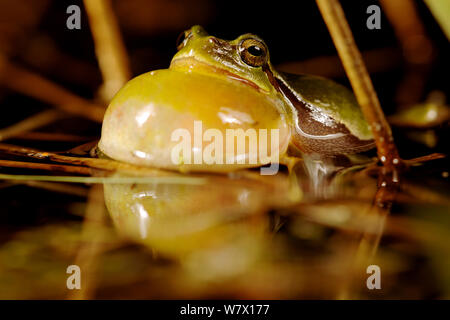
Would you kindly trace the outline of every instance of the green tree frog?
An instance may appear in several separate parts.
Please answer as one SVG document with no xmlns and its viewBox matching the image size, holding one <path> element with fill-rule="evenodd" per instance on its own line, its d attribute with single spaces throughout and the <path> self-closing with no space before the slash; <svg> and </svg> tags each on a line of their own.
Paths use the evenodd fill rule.
<svg viewBox="0 0 450 320">
<path fill-rule="evenodd" d="M 178 42 L 178 51 L 174 56 L 168 69 L 152 71 L 130 80 L 114 97 L 105 114 L 99 148 L 106 155 L 114 159 L 139 165 L 183 171 L 231 171 L 241 168 L 263 166 L 274 160 L 270 156 L 277 153 L 282 161 L 291 151 L 328 156 L 356 153 L 371 149 L 374 145 L 370 129 L 353 95 L 347 88 L 332 81 L 317 76 L 288 74 L 276 71 L 270 61 L 268 48 L 263 40 L 252 34 L 243 34 L 231 42 L 211 36 L 200 26 L 195 26 L 183 33 Z M 275 145 L 272 138 L 260 139 L 256 148 L 246 147 L 235 151 L 235 159 L 249 159 L 256 152 L 268 157 L 257 157 L 254 163 L 242 162 L 230 163 L 190 162 L 183 158 L 174 161 L 172 152 L 179 142 L 173 139 L 173 133 L 182 127 L 195 139 L 195 121 L 201 121 L 203 133 L 209 129 L 216 130 L 211 132 L 225 136 L 228 129 L 253 129 L 259 132 L 276 129 L 278 133 Z M 214 139 L 205 134 L 201 142 L 192 142 L 191 150 L 194 158 L 210 147 Z M 219 158 L 227 152 L 223 141 L 223 149 L 217 147 L 212 153 Z"/>
</svg>

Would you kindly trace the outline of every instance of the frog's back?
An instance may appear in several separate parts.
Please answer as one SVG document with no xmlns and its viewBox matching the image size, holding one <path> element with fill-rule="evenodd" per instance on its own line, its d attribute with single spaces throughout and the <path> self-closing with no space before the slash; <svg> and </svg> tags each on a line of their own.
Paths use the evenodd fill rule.
<svg viewBox="0 0 450 320">
<path fill-rule="evenodd" d="M 333 155 L 337 154 L 354 153 L 365 151 L 375 147 L 370 129 L 352 92 L 345 87 L 331 80 L 317 76 L 280 73 L 278 82 L 281 90 L 294 107 L 294 114 L 297 136 L 293 142 L 301 151 Z"/>
</svg>

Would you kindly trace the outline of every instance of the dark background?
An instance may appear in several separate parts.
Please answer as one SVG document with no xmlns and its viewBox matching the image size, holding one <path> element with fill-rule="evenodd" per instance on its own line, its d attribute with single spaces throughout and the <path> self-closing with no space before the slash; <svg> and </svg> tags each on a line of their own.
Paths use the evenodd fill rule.
<svg viewBox="0 0 450 320">
<path fill-rule="evenodd" d="M 285 62 L 306 60 L 319 56 L 336 56 L 336 50 L 314 0 L 292 1 L 224 1 L 218 2 L 202 0 L 182 1 L 167 0 L 151 1 L 113 1 L 123 36 L 130 58 L 133 76 L 155 69 L 166 68 L 176 51 L 176 40 L 179 33 L 195 24 L 200 24 L 211 34 L 224 39 L 232 39 L 244 33 L 255 33 L 264 38 L 269 47 L 273 64 L 277 65 Z M 87 17 L 81 1 L 58 1 L 48 2 L 35 25 L 24 30 L 24 36 L 18 40 L 9 56 L 13 62 L 37 73 L 88 99 L 93 99 L 101 82 L 101 75 L 96 62 L 94 46 Z M 12 226 L 37 225 L 60 219 L 81 219 L 67 213 L 64 208 L 66 203 L 74 197 L 22 186 L 5 188 L 0 193 L 3 208 L 0 217 L 1 229 L 7 228 L 9 232 L 1 233 L 4 238 L 13 231 Z M 401 49 L 391 26 L 382 11 L 381 30 L 370 30 L 366 28 L 367 6 L 379 3 L 373 0 L 341 0 L 343 8 L 358 45 L 361 51 L 391 47 Z M 427 32 L 437 49 L 437 55 L 426 83 L 424 94 L 436 89 L 444 91 L 448 90 L 448 42 L 423 1 L 416 1 L 419 13 Z M 2 127 L 8 126 L 50 106 L 26 96 L 0 88 L 0 106 L 3 112 L 0 121 Z M 395 111 L 395 91 L 404 74 L 405 64 L 401 63 L 387 71 L 370 74 L 383 108 L 388 115 Z M 30 42 L 43 36 L 48 38 L 59 52 L 77 61 L 82 61 L 84 69 L 66 65 L 59 65 L 45 60 L 45 55 L 41 53 L 36 54 L 30 51 Z M 63 132 L 96 137 L 100 136 L 101 125 L 83 119 L 71 118 L 44 128 L 51 132 Z M 407 140 L 395 131 L 396 141 L 403 157 L 408 158 L 434 152 L 448 152 L 448 143 L 444 140 L 433 150 Z M 66 25 L 66 7 L 77 3 L 82 9 L 82 30 L 67 30 Z M 33 142 L 10 140 L 7 143 L 20 144 L 51 151 L 67 150 L 76 146 L 51 142 Z M 2 168 L 2 172 L 17 173 L 25 171 Z M 349 85 L 346 77 L 339 77 L 337 81 Z M 35 64 L 29 61 L 44 61 Z"/>
<path fill-rule="evenodd" d="M 140 4 L 159 2 L 167 4 L 162 6 L 152 5 L 134 8 L 132 4 L 136 1 L 115 1 L 125 43 L 131 58 L 133 76 L 155 69 L 166 68 L 177 49 L 175 45 L 179 33 L 195 24 L 200 24 L 211 34 L 220 38 L 232 39 L 244 33 L 256 33 L 266 41 L 269 47 L 272 61 L 275 65 L 289 61 L 300 61 L 319 56 L 328 56 L 336 54 L 334 46 L 314 0 L 292 1 L 204 1 L 200 0 L 188 1 L 171 0 L 159 1 L 137 1 Z M 30 33 L 43 33 L 49 35 L 63 52 L 96 66 L 95 52 L 87 18 L 81 1 L 67 0 L 50 2 L 37 27 Z M 378 48 L 399 47 L 393 31 L 382 11 L 381 30 L 369 30 L 366 26 L 366 21 L 369 15 L 365 11 L 370 4 L 380 4 L 373 0 L 343 0 L 341 3 L 360 50 L 365 51 Z M 446 58 L 448 54 L 448 41 L 423 1 L 415 1 L 427 33 L 437 47 L 438 56 L 434 68 L 427 85 L 429 89 L 447 89 L 447 75 Z M 374 82 L 383 106 L 388 113 L 392 108 L 393 94 L 402 75 L 402 63 L 386 74 L 372 74 Z M 68 15 L 64 12 L 69 4 L 79 4 L 82 9 L 82 30 L 68 30 L 65 26 Z M 92 86 L 76 86 L 68 80 L 54 79 L 86 97 L 92 97 L 96 87 L 101 83 L 99 71 L 92 80 L 85 79 Z M 138 30 L 139 23 L 132 24 L 133 18 L 131 14 L 143 15 L 143 19 L 160 19 Z M 342 82 L 347 81 L 343 78 L 338 80 Z M 158 22 L 163 25 L 157 27 Z M 154 10 L 165 10 L 160 12 Z M 128 6 L 127 10 L 122 9 Z"/>
</svg>

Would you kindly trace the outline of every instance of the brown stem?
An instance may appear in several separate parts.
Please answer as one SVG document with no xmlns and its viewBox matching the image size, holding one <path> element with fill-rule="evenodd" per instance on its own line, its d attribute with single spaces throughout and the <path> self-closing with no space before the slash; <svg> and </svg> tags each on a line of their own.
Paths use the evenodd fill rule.
<svg viewBox="0 0 450 320">
<path fill-rule="evenodd" d="M 43 141 L 53 141 L 74 142 L 80 142 L 94 140 L 96 137 L 89 137 L 74 135 L 70 134 L 60 133 L 40 132 L 34 131 L 32 132 L 27 132 L 17 133 L 12 136 L 16 139 L 30 140 Z"/>
<path fill-rule="evenodd" d="M 438 153 L 434 153 L 427 155 L 411 159 L 405 160 L 404 161 L 406 164 L 411 165 L 417 165 L 424 162 L 440 159 L 442 159 L 446 157 L 444 154 Z"/>
<path fill-rule="evenodd" d="M 5 144 L 0 144 L 0 150 L 8 154 L 13 155 L 21 156 L 29 158 L 33 158 L 41 160 L 45 159 L 56 162 L 74 165 L 79 165 L 102 170 L 107 171 L 120 171 L 125 173 L 138 174 L 145 174 L 152 175 L 157 174 L 160 176 L 162 172 L 156 169 L 141 167 L 113 160 L 105 159 L 69 156 L 48 152 L 44 152 L 29 148 Z"/>
<path fill-rule="evenodd" d="M 119 27 L 114 14 L 109 0 L 84 0 L 84 4 L 87 12 L 94 41 L 96 54 L 102 74 L 104 82 L 101 91 L 102 96 L 105 101 L 109 101 L 120 88 L 130 79 L 131 73 L 127 54 L 120 33 Z"/>
<path fill-rule="evenodd" d="M 85 214 L 82 226 L 81 237 L 83 241 L 77 253 L 74 264 L 80 267 L 84 275 L 80 290 L 73 290 L 69 292 L 68 299 L 74 299 L 78 300 L 91 298 L 94 294 L 97 283 L 95 277 L 98 265 L 98 256 L 104 251 L 107 246 L 104 242 L 108 242 L 103 233 L 98 231 L 105 228 L 106 212 L 104 201 L 103 185 L 93 185 L 90 190 L 88 196 L 88 200 Z"/>
<path fill-rule="evenodd" d="M 88 192 L 87 188 L 75 186 L 71 184 L 65 183 L 50 182 L 40 181 L 35 181 L 29 180 L 31 181 L 19 181 L 21 182 L 14 181 L 12 185 L 25 185 L 30 187 L 48 190 L 54 192 L 62 193 L 79 196 L 80 197 L 87 197 Z"/>
<path fill-rule="evenodd" d="M 297 74 L 312 74 L 326 77 L 335 78 L 345 76 L 345 71 L 340 63 L 340 58 L 337 56 L 319 56 L 307 60 L 286 62 L 276 65 L 276 70 Z M 367 67 L 370 72 L 383 72 L 398 67 L 402 57 L 401 52 L 398 48 L 393 48 L 387 47 L 385 48 L 375 49 L 362 52 L 362 55 Z"/>
<path fill-rule="evenodd" d="M 380 2 L 386 15 L 390 22 L 398 39 L 401 44 L 404 57 L 406 61 L 406 72 L 397 90 L 396 97 L 397 107 L 404 108 L 418 102 L 422 97 L 425 86 L 427 76 L 429 73 L 434 56 L 434 48 L 432 43 L 426 34 L 424 26 L 419 16 L 416 5 L 413 0 L 381 0 Z"/>
<path fill-rule="evenodd" d="M 360 52 L 357 47 L 351 31 L 346 19 L 342 8 L 338 0 L 316 0 L 324 20 L 328 28 L 349 79 L 353 88 L 355 95 L 364 115 L 371 127 L 372 132 L 374 136 L 379 158 L 383 164 L 385 169 L 390 172 L 397 171 L 403 162 L 399 157 L 397 149 L 393 140 L 392 132 L 383 112 L 369 76 Z"/>
<path fill-rule="evenodd" d="M 68 113 L 84 117 L 97 122 L 102 122 L 105 108 L 82 98 L 76 95 L 54 83 L 36 74 L 26 70 L 9 62 L 0 55 L 0 83 L 6 87 L 45 102 Z"/>
<path fill-rule="evenodd" d="M 86 175 L 92 175 L 92 169 L 90 168 L 79 166 L 74 166 L 55 164 L 37 163 L 31 162 L 27 162 L 8 160 L 0 160 L 0 167 L 11 167 L 20 168 L 35 169 L 42 170 L 57 171 L 64 172 L 81 174 Z"/>
<path fill-rule="evenodd" d="M 0 131 L 0 140 L 5 140 L 19 135 L 24 133 L 49 124 L 54 121 L 62 117 L 63 114 L 60 111 L 51 109 L 35 114 L 6 128 L 2 128 Z"/>
<path fill-rule="evenodd" d="M 359 50 L 356 45 L 342 8 L 338 0 L 316 0 L 321 13 L 330 33 L 353 89 L 358 102 L 367 121 L 370 125 L 376 144 L 379 158 L 384 165 L 379 175 L 378 188 L 373 205 L 369 213 L 376 217 L 376 221 L 367 226 L 367 230 L 361 234 L 355 256 L 351 264 L 339 296 L 347 298 L 352 293 L 353 279 L 364 272 L 365 268 L 371 263 L 376 252 L 384 229 L 384 224 L 399 185 L 398 172 L 403 163 L 399 156 L 393 138 L 391 129 L 384 115 L 372 83 Z M 372 228 L 376 229 L 375 235 Z"/>
<path fill-rule="evenodd" d="M 407 64 L 427 64 L 431 63 L 433 56 L 433 45 L 427 35 L 423 24 L 420 18 L 415 4 L 413 0 L 397 0 L 393 1 L 385 0 L 380 0 L 383 10 L 392 26 L 397 37 L 401 44 Z"/>
</svg>

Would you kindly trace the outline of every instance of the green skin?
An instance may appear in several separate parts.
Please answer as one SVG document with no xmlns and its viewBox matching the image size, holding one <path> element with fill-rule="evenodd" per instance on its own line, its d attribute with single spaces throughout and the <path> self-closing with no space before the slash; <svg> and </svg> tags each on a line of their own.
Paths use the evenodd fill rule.
<svg viewBox="0 0 450 320">
<path fill-rule="evenodd" d="M 194 60 L 201 63 L 224 71 L 229 75 L 234 76 L 258 88 L 260 92 L 269 95 L 279 95 L 285 103 L 285 111 L 294 130 L 293 145 L 305 153 L 333 154 L 355 153 L 371 149 L 374 145 L 370 128 L 366 121 L 356 100 L 351 92 L 345 87 L 327 79 L 315 76 L 290 74 L 277 72 L 270 61 L 266 44 L 258 36 L 251 34 L 244 34 L 234 40 L 228 41 L 216 38 L 207 34 L 201 26 L 195 26 L 185 32 L 185 40 L 180 44 L 178 53 L 172 58 L 171 69 L 186 68 L 185 64 L 179 65 L 179 61 Z M 255 67 L 248 64 L 242 58 L 242 42 L 247 39 L 254 39 L 266 48 L 266 61 L 263 65 Z"/>
<path fill-rule="evenodd" d="M 269 143 L 258 147 L 258 154 L 279 154 L 281 163 L 289 162 L 302 154 L 313 154 L 321 157 L 358 153 L 374 147 L 371 132 L 351 91 L 333 81 L 314 76 L 289 74 L 277 72 L 271 64 L 266 44 L 257 36 L 248 33 L 230 41 L 219 39 L 209 35 L 198 25 L 184 32 L 185 39 L 180 43 L 168 69 L 156 70 L 141 75 L 131 80 L 116 94 L 105 113 L 99 149 L 108 157 L 133 164 L 182 171 L 199 171 L 224 172 L 270 164 L 271 160 L 259 158 L 257 163 L 207 164 L 193 164 L 183 158 L 172 159 L 171 152 L 179 144 L 172 139 L 172 133 L 181 128 L 186 129 L 194 137 L 193 123 L 200 120 L 204 130 L 211 129 L 218 130 L 224 135 L 228 129 L 279 130 L 279 143 L 272 147 Z M 202 154 L 206 147 L 206 142 L 201 149 L 192 146 L 191 154 Z M 244 151 L 234 157 L 242 159 L 250 157 L 250 152 Z M 219 155 L 225 155 L 225 150 L 217 150 Z"/>
</svg>

